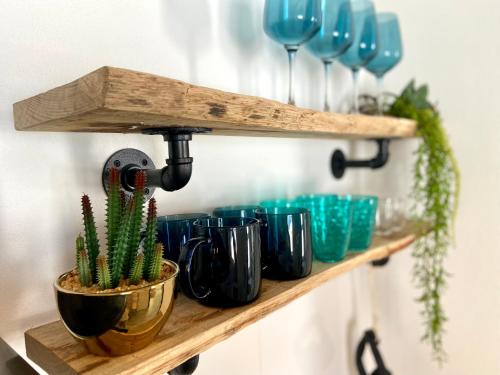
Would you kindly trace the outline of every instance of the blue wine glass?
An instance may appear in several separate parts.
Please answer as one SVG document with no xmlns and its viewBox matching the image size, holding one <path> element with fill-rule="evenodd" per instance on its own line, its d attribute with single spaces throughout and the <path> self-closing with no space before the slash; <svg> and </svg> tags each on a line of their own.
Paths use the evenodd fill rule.
<svg viewBox="0 0 500 375">
<path fill-rule="evenodd" d="M 385 74 L 399 63 L 403 55 L 403 50 L 399 24 L 396 14 L 387 12 L 386 13 L 377 13 L 378 45 L 377 53 L 374 58 L 366 65 L 366 69 L 373 74 L 374 74 L 377 79 L 378 93 L 378 101 L 377 99 L 379 115 L 383 113 L 383 102 L 382 98 L 383 84 L 383 78 Z"/>
<path fill-rule="evenodd" d="M 294 93 L 294 65 L 296 53 L 300 45 L 306 42 L 316 34 L 321 26 L 321 0 L 266 0 L 264 12 L 264 31 L 270 38 L 279 43 L 283 44 L 288 53 L 289 65 L 289 88 L 288 103 L 295 106 Z"/>
<path fill-rule="evenodd" d="M 353 41 L 353 22 L 350 0 L 322 0 L 321 4 L 322 14 L 322 24 L 318 33 L 310 40 L 306 44 L 306 49 L 323 62 L 325 78 L 324 105 L 324 110 L 329 112 L 331 99 L 331 67 L 334 59 L 343 53 L 349 48 Z"/>
<path fill-rule="evenodd" d="M 371 0 L 351 0 L 354 23 L 354 40 L 351 46 L 344 54 L 340 56 L 340 62 L 344 65 L 351 69 L 353 78 L 353 113 L 359 113 L 358 92 L 358 77 L 360 68 L 366 65 L 376 54 L 378 41 L 375 8 Z"/>
</svg>

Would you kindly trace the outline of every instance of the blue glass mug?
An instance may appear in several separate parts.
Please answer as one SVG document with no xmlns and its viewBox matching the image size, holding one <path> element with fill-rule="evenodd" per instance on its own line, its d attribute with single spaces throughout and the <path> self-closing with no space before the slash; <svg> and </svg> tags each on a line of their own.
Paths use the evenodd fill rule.
<svg viewBox="0 0 500 375">
<path fill-rule="evenodd" d="M 224 218 L 208 218 L 197 220 L 194 224 L 195 233 L 197 237 L 192 238 L 183 246 L 179 260 L 181 287 L 185 295 L 207 305 L 223 307 L 237 306 L 249 303 L 256 299 L 260 293 L 261 281 L 261 252 L 260 225 L 258 220 L 250 218 L 228 217 Z"/>
<path fill-rule="evenodd" d="M 304 208 L 286 207 L 272 207 L 262 208 L 256 211 L 256 216 L 261 224 L 261 239 L 263 277 L 274 279 L 296 279 L 308 276 L 312 268 L 312 251 L 310 221 L 310 214 L 308 210 Z"/>
</svg>

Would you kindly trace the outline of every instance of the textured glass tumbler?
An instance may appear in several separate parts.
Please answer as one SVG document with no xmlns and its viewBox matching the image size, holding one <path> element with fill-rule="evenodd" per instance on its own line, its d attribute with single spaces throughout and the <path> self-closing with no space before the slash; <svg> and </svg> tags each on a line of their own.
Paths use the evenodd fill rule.
<svg viewBox="0 0 500 375">
<path fill-rule="evenodd" d="M 255 218 L 255 211 L 260 207 L 256 205 L 237 205 L 235 206 L 228 206 L 215 208 L 213 211 L 213 216 L 222 218 L 227 217 L 242 217 Z"/>
<path fill-rule="evenodd" d="M 363 251 L 369 248 L 371 244 L 375 227 L 378 198 L 374 196 L 359 196 L 353 196 L 352 200 L 353 210 L 353 215 L 351 233 L 351 237 L 349 243 L 349 249 L 356 251 Z"/>
<path fill-rule="evenodd" d="M 277 199 L 273 200 L 265 200 L 260 202 L 259 205 L 260 207 L 265 208 L 285 207 L 292 207 L 294 206 L 294 202 L 290 200 L 286 199 Z"/>
<path fill-rule="evenodd" d="M 340 261 L 344 258 L 347 251 L 351 232 L 352 216 L 352 201 L 350 196 L 322 195 L 311 195 L 309 196 L 299 196 L 295 202 L 297 206 L 305 207 L 311 212 L 311 225 L 313 252 L 315 259 L 325 262 L 335 262 Z"/>
</svg>

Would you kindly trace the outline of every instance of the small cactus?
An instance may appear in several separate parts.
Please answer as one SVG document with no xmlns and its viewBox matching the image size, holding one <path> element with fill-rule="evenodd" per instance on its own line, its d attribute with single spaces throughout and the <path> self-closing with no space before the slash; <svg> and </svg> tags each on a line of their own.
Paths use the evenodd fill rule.
<svg viewBox="0 0 500 375">
<path fill-rule="evenodd" d="M 81 249 L 78 253 L 79 263 L 78 268 L 80 284 L 83 286 L 87 287 L 92 285 L 92 277 L 89 264 L 89 257 L 86 251 Z"/>
<path fill-rule="evenodd" d="M 134 285 L 138 284 L 141 280 L 143 276 L 144 257 L 144 253 L 141 253 L 136 256 L 132 267 L 130 272 L 129 279 L 129 283 Z"/>
<path fill-rule="evenodd" d="M 148 272 L 147 279 L 149 281 L 153 281 L 159 279 L 161 274 L 162 266 L 162 262 L 163 248 L 162 244 L 158 243 L 155 246 L 152 259 L 150 265 Z"/>
<path fill-rule="evenodd" d="M 157 239 L 157 231 L 156 202 L 154 198 L 149 201 L 148 208 L 145 238 L 143 248 L 144 246 L 144 254 L 145 258 L 144 263 L 144 275 L 147 280 L 150 280 L 149 273 L 154 254 L 155 246 Z"/>
<path fill-rule="evenodd" d="M 140 234 L 143 215 L 145 180 L 145 174 L 143 170 L 136 172 L 135 177 L 133 199 L 134 203 L 131 218 L 128 243 L 127 248 L 126 259 L 124 265 L 123 273 L 127 275 L 129 274 L 132 264 L 136 256 L 140 241 Z"/>
<path fill-rule="evenodd" d="M 80 251 L 85 250 L 84 238 L 79 234 L 76 239 L 76 245 L 75 243 L 76 251 L 76 261 L 77 269 L 79 269 L 80 265 L 80 254 L 79 256 Z"/>
<path fill-rule="evenodd" d="M 82 205 L 83 219 L 84 223 L 85 233 L 86 247 L 88 252 L 90 269 L 93 276 L 93 282 L 97 281 L 95 277 L 96 273 L 96 260 L 99 253 L 99 244 L 94 217 L 90 200 L 88 196 L 84 194 L 81 201 Z"/>
<path fill-rule="evenodd" d="M 110 272 L 107 259 L 105 256 L 99 256 L 97 259 L 97 274 L 98 284 L 100 289 L 103 290 L 111 288 L 111 279 Z"/>
</svg>

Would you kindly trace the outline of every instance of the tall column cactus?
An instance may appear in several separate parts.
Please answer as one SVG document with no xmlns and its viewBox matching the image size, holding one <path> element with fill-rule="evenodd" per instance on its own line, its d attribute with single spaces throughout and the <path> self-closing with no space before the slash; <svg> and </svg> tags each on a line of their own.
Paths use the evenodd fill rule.
<svg viewBox="0 0 500 375">
<path fill-rule="evenodd" d="M 152 255 L 151 263 L 150 263 L 147 275 L 147 280 L 149 281 L 153 281 L 159 279 L 161 274 L 162 264 L 163 246 L 159 243 L 158 242 L 155 246 L 154 251 Z"/>
<path fill-rule="evenodd" d="M 120 226 L 113 251 L 113 259 L 111 265 L 111 281 L 112 287 L 117 287 L 121 278 L 127 254 L 127 249 L 129 237 L 129 231 L 130 227 L 131 217 L 134 207 L 134 201 L 133 199 L 128 202 L 126 212 L 122 218 Z"/>
<path fill-rule="evenodd" d="M 97 281 L 96 274 L 96 260 L 99 253 L 99 242 L 97 236 L 95 221 L 90 200 L 88 195 L 84 194 L 81 201 L 85 233 L 85 238 L 87 250 L 89 258 L 89 264 L 92 276 L 95 283 Z"/>
<path fill-rule="evenodd" d="M 144 195 L 145 183 L 145 174 L 142 170 L 135 173 L 134 193 L 132 198 L 134 202 L 134 206 L 132 212 L 129 233 L 129 237 L 125 262 L 123 272 L 125 275 L 129 275 L 130 269 L 138 252 L 140 241 L 140 234 L 143 216 L 143 208 L 145 199 Z"/>
<path fill-rule="evenodd" d="M 119 171 L 115 168 L 111 168 L 109 171 L 108 183 L 109 189 L 106 204 L 106 226 L 107 246 L 108 256 L 110 260 L 112 260 L 114 247 L 119 228 L 122 211 L 122 207 L 119 176 Z"/>
<path fill-rule="evenodd" d="M 111 288 L 111 279 L 109 267 L 107 259 L 105 256 L 99 256 L 97 259 L 97 274 L 98 284 L 100 289 L 103 290 Z"/>
<path fill-rule="evenodd" d="M 133 264 L 130 271 L 129 278 L 129 283 L 133 285 L 135 285 L 139 283 L 143 277 L 144 255 L 145 254 L 141 253 L 136 256 Z"/>
</svg>

